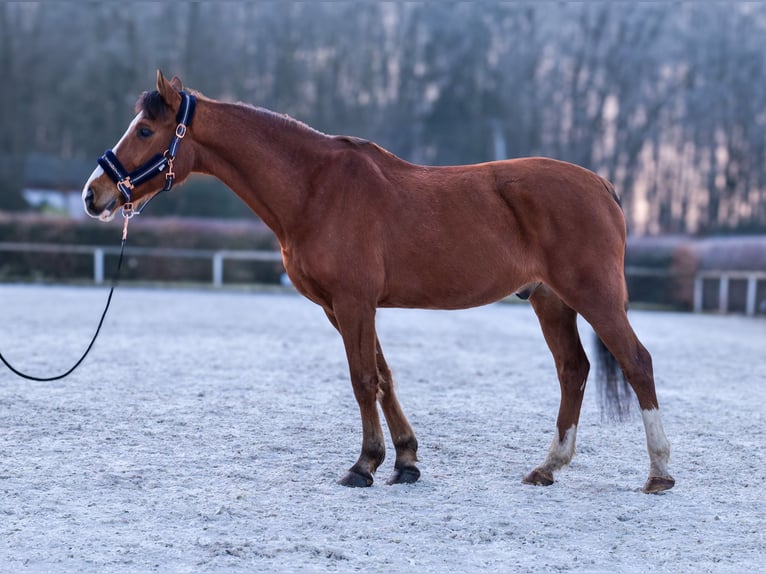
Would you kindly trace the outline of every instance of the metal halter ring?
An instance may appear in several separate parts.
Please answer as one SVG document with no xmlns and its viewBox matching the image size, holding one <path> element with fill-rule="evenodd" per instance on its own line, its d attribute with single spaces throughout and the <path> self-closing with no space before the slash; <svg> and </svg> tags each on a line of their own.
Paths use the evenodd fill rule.
<svg viewBox="0 0 766 574">
<path fill-rule="evenodd" d="M 138 213 L 134 209 L 134 202 L 127 202 L 122 205 L 122 215 L 126 220 L 130 219 Z"/>
</svg>

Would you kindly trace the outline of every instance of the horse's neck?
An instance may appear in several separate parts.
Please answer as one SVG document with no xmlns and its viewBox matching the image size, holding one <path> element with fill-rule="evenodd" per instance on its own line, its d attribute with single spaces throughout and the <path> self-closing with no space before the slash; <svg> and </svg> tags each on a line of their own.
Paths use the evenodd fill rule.
<svg viewBox="0 0 766 574">
<path fill-rule="evenodd" d="M 241 198 L 275 233 L 282 244 L 291 225 L 299 215 L 309 184 L 310 174 L 321 160 L 323 151 L 322 140 L 325 136 L 306 127 L 267 111 L 244 106 L 211 101 L 199 107 L 197 120 L 199 127 L 194 139 L 200 144 L 194 170 L 217 177 Z"/>
</svg>

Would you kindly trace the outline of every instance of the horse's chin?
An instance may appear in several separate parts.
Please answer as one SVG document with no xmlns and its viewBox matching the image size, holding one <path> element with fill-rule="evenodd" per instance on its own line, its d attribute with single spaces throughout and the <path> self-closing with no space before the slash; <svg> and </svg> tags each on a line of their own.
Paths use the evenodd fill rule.
<svg viewBox="0 0 766 574">
<path fill-rule="evenodd" d="M 118 200 L 115 198 L 107 204 L 103 210 L 96 216 L 99 220 L 103 222 L 107 222 L 111 221 L 114 217 L 117 211 L 117 206 Z"/>
<path fill-rule="evenodd" d="M 96 219 L 103 222 L 107 222 L 111 221 L 116 216 L 117 210 L 112 208 L 112 209 L 105 208 L 100 212 L 94 212 L 86 208 L 85 212 L 87 216 L 93 219 Z"/>
<path fill-rule="evenodd" d="M 117 212 L 113 211 L 104 210 L 102 213 L 97 216 L 98 219 L 103 222 L 108 222 L 114 219 L 115 213 Z"/>
</svg>

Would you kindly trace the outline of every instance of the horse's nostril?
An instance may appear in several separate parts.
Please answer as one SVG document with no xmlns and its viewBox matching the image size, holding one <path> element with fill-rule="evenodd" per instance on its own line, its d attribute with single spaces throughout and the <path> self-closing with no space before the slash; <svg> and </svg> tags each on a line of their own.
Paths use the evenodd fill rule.
<svg viewBox="0 0 766 574">
<path fill-rule="evenodd" d="M 93 206 L 94 202 L 94 193 L 92 189 L 93 188 L 87 188 L 84 197 L 85 204 L 90 207 Z"/>
</svg>

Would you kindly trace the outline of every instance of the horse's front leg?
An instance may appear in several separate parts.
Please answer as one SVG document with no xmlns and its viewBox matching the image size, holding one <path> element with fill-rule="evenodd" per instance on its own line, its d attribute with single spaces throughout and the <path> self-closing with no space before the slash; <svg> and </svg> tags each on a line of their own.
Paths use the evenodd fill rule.
<svg viewBox="0 0 766 574">
<path fill-rule="evenodd" d="M 393 472 L 386 484 L 409 483 L 416 482 L 420 476 L 420 470 L 416 467 L 418 443 L 412 428 L 402 410 L 395 393 L 393 377 L 384 357 L 379 341 L 377 345 L 377 364 L 380 389 L 379 400 L 390 431 L 393 442 L 396 449 L 396 459 Z"/>
<path fill-rule="evenodd" d="M 370 486 L 373 482 L 373 474 L 385 458 L 385 446 L 383 433 L 377 408 L 377 398 L 380 391 L 376 355 L 375 306 L 354 301 L 334 303 L 332 311 L 327 311 L 328 316 L 342 336 L 347 356 L 352 386 L 361 413 L 363 437 L 361 453 L 357 461 L 337 482 L 342 485 L 356 487 Z"/>
</svg>

